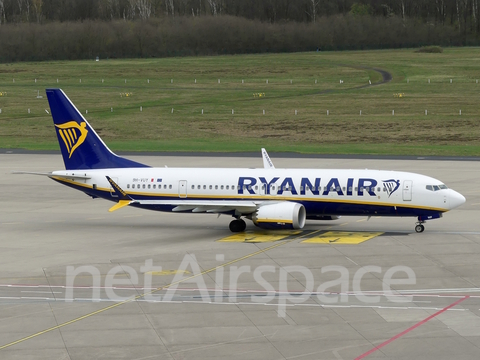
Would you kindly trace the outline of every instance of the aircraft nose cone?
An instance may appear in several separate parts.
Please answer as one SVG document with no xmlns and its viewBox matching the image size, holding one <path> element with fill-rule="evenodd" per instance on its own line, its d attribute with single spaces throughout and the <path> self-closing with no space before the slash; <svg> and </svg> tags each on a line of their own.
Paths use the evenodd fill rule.
<svg viewBox="0 0 480 360">
<path fill-rule="evenodd" d="M 449 208 L 452 209 L 453 209 L 462 205 L 466 202 L 466 198 L 461 194 L 457 192 L 452 190 L 452 191 L 449 197 Z"/>
</svg>

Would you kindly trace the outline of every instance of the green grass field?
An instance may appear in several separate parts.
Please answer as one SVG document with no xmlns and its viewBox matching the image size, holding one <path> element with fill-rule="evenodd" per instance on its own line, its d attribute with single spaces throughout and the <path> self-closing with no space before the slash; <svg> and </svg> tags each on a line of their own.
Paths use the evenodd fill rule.
<svg viewBox="0 0 480 360">
<path fill-rule="evenodd" d="M 262 146 L 271 151 L 289 151 L 311 153 L 480 156 L 480 109 L 478 105 L 480 90 L 480 48 L 449 48 L 440 54 L 415 53 L 413 49 L 376 51 L 331 52 L 153 59 L 113 60 L 0 64 L 0 148 L 59 149 L 50 116 L 44 109 L 49 109 L 44 90 L 49 87 L 61 87 L 113 150 L 146 151 L 258 151 Z M 383 85 L 359 88 L 382 80 L 381 74 L 365 67 L 382 69 L 392 73 L 393 81 Z M 44 97 L 37 100 L 37 90 Z"/>
</svg>

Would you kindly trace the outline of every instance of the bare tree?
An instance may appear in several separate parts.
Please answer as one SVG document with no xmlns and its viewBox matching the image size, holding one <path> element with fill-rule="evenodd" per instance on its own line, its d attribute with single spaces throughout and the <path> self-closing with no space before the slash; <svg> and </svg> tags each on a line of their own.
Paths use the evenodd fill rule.
<svg viewBox="0 0 480 360">
<path fill-rule="evenodd" d="M 40 23 L 42 11 L 42 0 L 32 0 L 32 4 L 35 12 L 35 18 L 37 23 Z"/>
<path fill-rule="evenodd" d="M 318 5 L 319 1 L 314 0 L 310 0 L 312 9 L 311 11 L 311 15 L 313 23 L 316 23 L 316 9 Z"/>
<path fill-rule="evenodd" d="M 435 2 L 437 13 L 441 23 L 444 25 L 445 23 L 446 15 L 445 10 L 446 12 L 446 7 L 445 0 L 435 0 Z"/>
<path fill-rule="evenodd" d="M 166 0 L 165 2 L 166 8 L 167 17 L 170 11 L 171 13 L 173 18 L 175 15 L 174 1 L 172 0 Z"/>
<path fill-rule="evenodd" d="M 129 0 L 128 5 L 129 5 L 128 8 L 127 19 L 134 19 L 136 14 L 136 0 Z M 124 16 L 125 18 L 125 15 Z"/>
<path fill-rule="evenodd" d="M 17 0 L 17 2 L 19 10 L 19 16 L 21 20 L 22 17 L 22 12 L 23 12 L 22 10 L 23 0 Z"/>
<path fill-rule="evenodd" d="M 4 0 L 0 0 L 0 26 L 2 23 L 2 18 L 3 16 L 3 21 L 5 24 L 6 20 L 5 15 Z"/>
<path fill-rule="evenodd" d="M 100 4 L 99 4 L 102 10 L 103 16 L 104 19 L 108 19 L 112 20 L 115 18 L 119 17 L 119 0 L 100 0 Z"/>
<path fill-rule="evenodd" d="M 472 0 L 472 10 L 473 28 L 475 33 L 479 32 L 478 31 L 478 22 L 477 18 L 478 6 L 478 0 Z"/>
<path fill-rule="evenodd" d="M 136 7 L 137 7 L 139 11 L 139 15 L 142 20 L 146 20 L 149 18 L 150 18 L 152 6 L 150 0 L 137 0 Z"/>
<path fill-rule="evenodd" d="M 217 5 L 215 0 L 207 0 L 208 3 L 212 12 L 212 15 L 216 16 L 217 14 Z"/>
</svg>

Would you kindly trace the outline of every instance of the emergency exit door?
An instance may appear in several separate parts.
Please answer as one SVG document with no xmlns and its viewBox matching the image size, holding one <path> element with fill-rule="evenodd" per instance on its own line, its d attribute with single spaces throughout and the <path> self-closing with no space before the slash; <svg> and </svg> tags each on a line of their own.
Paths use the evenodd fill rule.
<svg viewBox="0 0 480 360">
<path fill-rule="evenodd" d="M 179 197 L 182 198 L 186 198 L 187 196 L 187 181 L 185 180 L 180 180 L 179 183 Z"/>
</svg>

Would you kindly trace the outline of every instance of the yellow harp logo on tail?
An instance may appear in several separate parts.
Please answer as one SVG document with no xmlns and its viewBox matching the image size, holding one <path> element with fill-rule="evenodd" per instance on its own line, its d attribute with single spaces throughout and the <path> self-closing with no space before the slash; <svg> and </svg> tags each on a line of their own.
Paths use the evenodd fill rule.
<svg viewBox="0 0 480 360">
<path fill-rule="evenodd" d="M 55 125 L 58 129 L 58 131 L 65 145 L 70 158 L 74 152 L 84 141 L 88 133 L 85 122 L 78 123 L 74 121 L 72 121 L 59 125 Z"/>
</svg>

